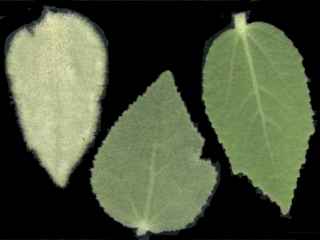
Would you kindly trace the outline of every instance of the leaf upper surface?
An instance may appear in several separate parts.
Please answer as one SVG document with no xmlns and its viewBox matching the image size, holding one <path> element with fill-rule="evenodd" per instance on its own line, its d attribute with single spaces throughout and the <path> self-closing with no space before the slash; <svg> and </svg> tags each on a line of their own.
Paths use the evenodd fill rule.
<svg viewBox="0 0 320 240">
<path fill-rule="evenodd" d="M 233 171 L 237 173 L 244 173 L 251 179 L 254 185 L 259 187 L 280 205 L 282 212 L 287 213 L 290 207 L 300 167 L 304 161 L 309 138 L 314 131 L 307 80 L 302 63 L 302 58 L 289 39 L 281 31 L 269 24 L 258 22 L 247 24 L 239 21 L 235 28 L 222 33 L 213 43 L 208 53 L 204 69 L 203 96 L 206 106 L 206 110 L 220 141 L 223 145 L 227 155 L 230 159 Z"/>
<path fill-rule="evenodd" d="M 185 107 L 176 89 L 171 73 L 165 71 L 158 80 L 149 87 L 144 95 L 138 98 L 120 118 L 112 129 L 100 148 L 95 158 L 91 181 L 93 189 L 101 205 L 110 216 L 128 227 L 137 228 L 137 234 L 141 235 L 149 231 L 155 233 L 178 230 L 193 222 L 195 217 L 201 213 L 201 209 L 205 204 L 216 182 L 216 174 L 215 169 L 208 161 L 200 160 L 201 149 L 203 144 L 203 139 L 191 123 Z"/>
</svg>

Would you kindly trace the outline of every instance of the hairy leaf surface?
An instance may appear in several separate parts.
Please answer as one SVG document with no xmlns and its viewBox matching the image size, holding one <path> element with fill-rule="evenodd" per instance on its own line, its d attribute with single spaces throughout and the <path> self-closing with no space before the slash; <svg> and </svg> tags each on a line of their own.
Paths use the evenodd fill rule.
<svg viewBox="0 0 320 240">
<path fill-rule="evenodd" d="M 178 230 L 186 227 L 186 225 L 193 222 L 196 216 L 201 213 L 201 209 L 205 204 L 216 182 L 216 171 L 209 161 L 200 160 L 203 139 L 192 124 L 186 109 L 176 89 L 171 73 L 165 72 L 159 78 L 121 117 L 112 129 L 100 148 L 95 158 L 91 181 L 93 190 L 106 213 L 116 220 L 129 227 L 137 228 L 137 234 L 141 235 L 149 231 L 155 233 Z"/>
<path fill-rule="evenodd" d="M 11 87 L 16 104 L 19 118 L 27 145 L 37 154 L 41 164 L 48 172 L 56 184 L 62 187 L 66 185 L 70 174 L 75 165 L 82 156 L 87 146 L 91 142 L 96 128 L 99 111 L 99 106 L 98 102 L 103 90 L 105 82 L 107 56 L 104 42 L 89 21 L 78 14 L 72 12 L 44 10 L 47 11 L 38 22 L 18 30 L 11 40 L 6 61 L 7 71 L 11 83 Z"/>
<path fill-rule="evenodd" d="M 289 39 L 280 30 L 266 23 L 258 22 L 247 24 L 244 14 L 237 14 L 235 18 L 235 28 L 222 33 L 214 42 L 208 53 L 204 70 L 203 95 L 207 113 L 217 133 L 219 140 L 223 145 L 231 162 L 232 168 L 235 173 L 244 173 L 252 180 L 253 184 L 261 189 L 280 205 L 282 212 L 287 213 L 290 207 L 300 167 L 304 161 L 309 138 L 314 131 L 307 80 L 302 63 L 302 58 Z"/>
</svg>

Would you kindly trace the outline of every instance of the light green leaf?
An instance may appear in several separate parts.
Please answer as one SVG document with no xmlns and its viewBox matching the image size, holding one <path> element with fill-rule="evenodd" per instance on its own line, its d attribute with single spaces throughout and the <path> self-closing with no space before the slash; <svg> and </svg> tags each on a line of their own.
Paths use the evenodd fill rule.
<svg viewBox="0 0 320 240">
<path fill-rule="evenodd" d="M 237 14 L 235 18 L 235 29 L 228 30 L 216 39 L 208 53 L 206 63 L 204 67 L 204 77 L 203 90 L 207 113 L 217 133 L 219 140 L 223 145 L 231 162 L 232 168 L 235 173 L 244 173 L 252 180 L 253 184 L 261 189 L 279 204 L 283 213 L 287 213 L 290 207 L 300 167 L 304 161 L 309 138 L 314 130 L 306 77 L 304 73 L 301 56 L 291 42 L 280 30 L 266 23 L 258 22 L 247 24 L 244 14 Z"/>
<path fill-rule="evenodd" d="M 29 148 L 37 154 L 41 164 L 48 172 L 56 184 L 62 187 L 66 185 L 71 171 L 82 156 L 87 146 L 92 140 L 96 128 L 99 111 L 98 101 L 104 89 L 107 57 L 104 42 L 89 21 L 78 14 L 72 12 L 44 10 L 46 11 L 40 20 L 32 25 L 32 32 L 26 27 L 18 30 L 11 39 L 6 62 L 7 72 L 10 79 L 11 87 L 26 142 Z"/>
<path fill-rule="evenodd" d="M 196 216 L 201 213 L 201 209 L 205 204 L 216 182 L 216 171 L 209 161 L 200 160 L 201 149 L 203 144 L 203 139 L 192 124 L 185 107 L 175 87 L 172 73 L 164 72 L 152 86 L 147 89 L 146 93 L 133 104 L 129 108 L 121 117 L 113 128 L 96 155 L 91 181 L 93 189 L 102 207 L 111 217 L 128 227 L 137 228 L 137 234 L 141 235 L 149 231 L 155 233 L 178 230 L 186 227 L 189 223 L 193 222 Z"/>
</svg>

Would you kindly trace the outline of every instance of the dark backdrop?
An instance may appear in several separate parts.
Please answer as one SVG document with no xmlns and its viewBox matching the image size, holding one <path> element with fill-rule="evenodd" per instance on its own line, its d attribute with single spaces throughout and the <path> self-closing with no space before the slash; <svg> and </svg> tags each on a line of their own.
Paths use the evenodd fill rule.
<svg viewBox="0 0 320 240">
<path fill-rule="evenodd" d="M 118 117 L 158 76 L 162 71 L 169 69 L 174 73 L 176 83 L 193 121 L 206 141 L 203 150 L 203 157 L 220 164 L 220 183 L 207 208 L 194 226 L 171 235 L 150 236 L 151 239 L 274 238 L 294 238 L 298 235 L 307 235 L 312 238 L 320 237 L 320 225 L 318 217 L 320 212 L 319 197 L 320 188 L 319 161 L 320 157 L 318 120 L 319 116 L 317 97 L 319 86 L 319 49 L 320 39 L 317 35 L 319 28 L 317 8 L 306 4 L 275 4 L 258 1 L 251 3 L 231 1 L 173 2 L 105 2 L 83 1 L 71 2 L 65 1 L 47 2 L 46 4 L 70 9 L 86 16 L 98 25 L 104 32 L 108 40 L 109 66 L 109 81 L 105 96 L 101 102 L 103 108 L 100 127 L 96 138 L 71 176 L 69 184 L 66 189 L 57 188 L 37 161 L 33 153 L 27 149 L 19 126 L 3 63 L 5 55 L 5 43 L 11 33 L 18 28 L 40 17 L 43 7 L 39 2 L 0 2 L 0 15 L 6 16 L 0 20 L 1 69 L 0 74 L 0 140 L 0 238 L 88 238 L 131 239 L 135 237 L 133 231 L 112 220 L 98 204 L 91 190 L 89 181 L 93 158 L 99 146 Z M 212 37 L 231 27 L 231 14 L 249 9 L 249 21 L 264 21 L 270 23 L 283 30 L 303 55 L 307 75 L 310 79 L 309 85 L 315 114 L 316 133 L 311 138 L 306 163 L 302 168 L 289 217 L 281 217 L 279 207 L 253 188 L 246 176 L 232 176 L 230 165 L 205 113 L 201 96 L 202 75 L 201 71 L 205 42 Z"/>
</svg>

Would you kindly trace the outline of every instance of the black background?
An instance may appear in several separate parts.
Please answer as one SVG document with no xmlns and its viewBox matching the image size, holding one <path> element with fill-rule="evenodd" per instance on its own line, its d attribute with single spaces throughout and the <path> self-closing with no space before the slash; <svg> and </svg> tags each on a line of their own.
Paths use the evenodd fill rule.
<svg viewBox="0 0 320 240">
<path fill-rule="evenodd" d="M 64 190 L 54 185 L 31 151 L 27 149 L 18 123 L 14 105 L 5 73 L 5 44 L 10 34 L 18 28 L 39 18 L 43 9 L 43 3 L 11 1 L 13 2 L 0 2 L 0 15 L 6 16 L 0 20 L 1 69 L 0 74 L 0 152 L 0 238 L 80 238 L 135 239 L 134 231 L 123 226 L 106 215 L 96 200 L 89 183 L 92 161 L 97 149 L 118 117 L 158 76 L 163 71 L 169 69 L 174 73 L 176 83 L 189 112 L 192 120 L 206 141 L 203 150 L 203 158 L 209 158 L 214 163 L 219 162 L 221 178 L 218 187 L 202 217 L 191 227 L 172 234 L 150 236 L 150 239 L 184 239 L 251 238 L 294 238 L 301 236 L 315 239 L 320 237 L 320 215 L 319 182 L 320 136 L 317 122 L 319 117 L 317 94 L 319 90 L 319 49 L 320 39 L 317 35 L 319 28 L 317 7 L 304 4 L 283 4 L 259 1 L 252 3 L 236 1 L 164 2 L 134 2 L 56 1 L 46 2 L 45 5 L 68 8 L 86 16 L 103 30 L 108 40 L 109 68 L 109 81 L 105 96 L 101 101 L 103 109 L 100 128 L 94 141 L 71 176 L 69 184 Z M 306 163 L 302 167 L 301 173 L 289 217 L 281 217 L 279 207 L 252 186 L 247 177 L 232 175 L 230 165 L 205 113 L 201 95 L 202 75 L 201 71 L 205 42 L 228 28 L 232 27 L 232 14 L 240 11 L 249 11 L 249 21 L 265 21 L 283 30 L 293 42 L 303 56 L 310 87 L 316 132 L 311 138 Z"/>
</svg>

